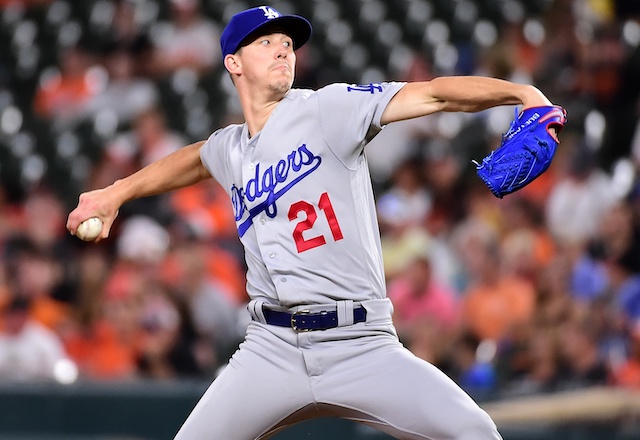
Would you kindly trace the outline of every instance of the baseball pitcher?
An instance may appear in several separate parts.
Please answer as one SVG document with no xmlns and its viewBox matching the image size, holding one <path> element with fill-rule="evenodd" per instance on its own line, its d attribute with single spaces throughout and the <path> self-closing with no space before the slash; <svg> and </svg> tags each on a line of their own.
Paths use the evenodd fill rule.
<svg viewBox="0 0 640 440">
<path fill-rule="evenodd" d="M 247 278 L 248 308 L 252 318 L 245 339 L 222 373 L 216 378 L 177 433 L 176 440 L 240 440 L 265 439 L 298 421 L 319 416 L 341 417 L 370 425 L 399 439 L 460 440 L 501 439 L 493 421 L 462 389 L 435 367 L 411 354 L 399 341 L 392 322 L 392 305 L 387 298 L 375 206 L 364 147 L 386 124 L 443 111 L 477 112 L 498 105 L 522 105 L 524 109 L 540 108 L 540 113 L 554 107 L 538 89 L 491 78 L 473 77 L 441 77 L 425 83 L 332 84 L 317 90 L 293 89 L 297 50 L 311 35 L 311 24 L 301 16 L 283 15 L 267 5 L 242 11 L 232 18 L 221 35 L 222 60 L 238 92 L 245 123 L 218 129 L 205 141 L 192 144 L 103 189 L 83 193 L 68 219 L 67 228 L 73 234 L 83 220 L 98 216 L 105 224 L 97 241 L 106 238 L 121 205 L 135 198 L 170 191 L 213 177 L 227 190 L 248 267 Z M 553 142 L 560 123 L 551 126 L 547 117 L 544 129 Z M 490 159 L 482 166 L 492 168 Z"/>
</svg>

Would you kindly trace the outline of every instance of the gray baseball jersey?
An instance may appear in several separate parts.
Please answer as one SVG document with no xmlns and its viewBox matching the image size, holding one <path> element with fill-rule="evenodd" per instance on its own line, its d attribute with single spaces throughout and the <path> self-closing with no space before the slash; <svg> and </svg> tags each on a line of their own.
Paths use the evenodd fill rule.
<svg viewBox="0 0 640 440">
<path fill-rule="evenodd" d="M 219 130 L 212 135 L 202 149 L 202 162 L 228 192 L 233 204 L 239 235 L 244 246 L 248 271 L 247 289 L 251 298 L 263 298 L 267 301 L 283 305 L 314 304 L 340 299 L 362 300 L 384 298 L 385 290 L 380 244 L 374 201 L 367 164 L 363 152 L 365 141 L 380 131 L 380 118 L 388 102 L 403 85 L 399 82 L 368 86 L 332 85 L 316 91 L 292 89 L 278 105 L 261 132 L 250 138 L 246 125 L 235 125 Z"/>
<path fill-rule="evenodd" d="M 381 115 L 391 99 L 405 83 L 383 83 L 366 85 L 333 84 L 317 91 L 292 89 L 274 109 L 261 132 L 250 138 L 246 124 L 234 125 L 216 131 L 201 148 L 202 162 L 230 196 L 248 267 L 247 285 L 253 322 L 249 326 L 246 339 L 198 403 L 178 433 L 176 439 L 248 440 L 265 438 L 307 417 L 338 416 L 366 423 L 401 439 L 445 439 L 466 440 L 501 439 L 492 421 L 454 382 L 432 365 L 416 357 L 400 344 L 391 320 L 392 308 L 386 293 L 375 204 L 364 151 L 365 144 L 381 130 Z M 327 330 L 296 333 L 294 329 L 267 324 L 261 305 L 288 310 L 337 311 L 339 327 Z M 363 307 L 367 311 L 366 322 L 354 322 L 353 307 Z"/>
</svg>

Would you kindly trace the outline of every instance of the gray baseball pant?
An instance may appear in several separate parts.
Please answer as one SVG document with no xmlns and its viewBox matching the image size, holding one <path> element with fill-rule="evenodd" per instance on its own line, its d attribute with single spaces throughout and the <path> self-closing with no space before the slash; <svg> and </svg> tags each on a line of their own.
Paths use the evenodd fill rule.
<svg viewBox="0 0 640 440">
<path fill-rule="evenodd" d="M 241 440 L 266 439 L 293 424 L 309 418 L 322 416 L 339 417 L 369 425 L 399 439 L 412 440 L 501 440 L 494 422 L 471 398 L 448 377 L 433 365 L 416 357 L 399 342 L 391 320 L 391 307 L 387 300 L 362 302 L 367 310 L 367 322 L 327 330 L 298 333 L 291 329 L 255 322 L 249 325 L 246 338 L 220 375 L 216 378 L 197 404 L 177 434 L 174 440 Z"/>
</svg>

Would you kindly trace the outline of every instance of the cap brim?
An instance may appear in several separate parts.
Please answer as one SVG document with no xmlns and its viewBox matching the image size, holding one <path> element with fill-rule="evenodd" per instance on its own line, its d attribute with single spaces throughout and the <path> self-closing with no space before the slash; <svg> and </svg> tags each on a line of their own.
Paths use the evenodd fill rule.
<svg viewBox="0 0 640 440">
<path fill-rule="evenodd" d="M 243 40 L 239 44 L 236 51 L 256 38 L 268 28 L 276 26 L 280 28 L 293 39 L 293 49 L 296 50 L 305 44 L 310 38 L 312 30 L 311 24 L 303 17 L 295 15 L 283 15 L 263 23 L 251 30 Z"/>
</svg>

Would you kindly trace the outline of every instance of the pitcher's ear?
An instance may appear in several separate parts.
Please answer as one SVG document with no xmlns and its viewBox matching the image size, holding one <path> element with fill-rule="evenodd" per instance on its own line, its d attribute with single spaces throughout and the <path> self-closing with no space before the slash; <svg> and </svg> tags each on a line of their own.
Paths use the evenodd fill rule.
<svg viewBox="0 0 640 440">
<path fill-rule="evenodd" d="M 241 73 L 241 64 L 239 58 L 236 54 L 227 54 L 224 59 L 224 65 L 228 72 L 232 74 L 237 74 Z"/>
</svg>

